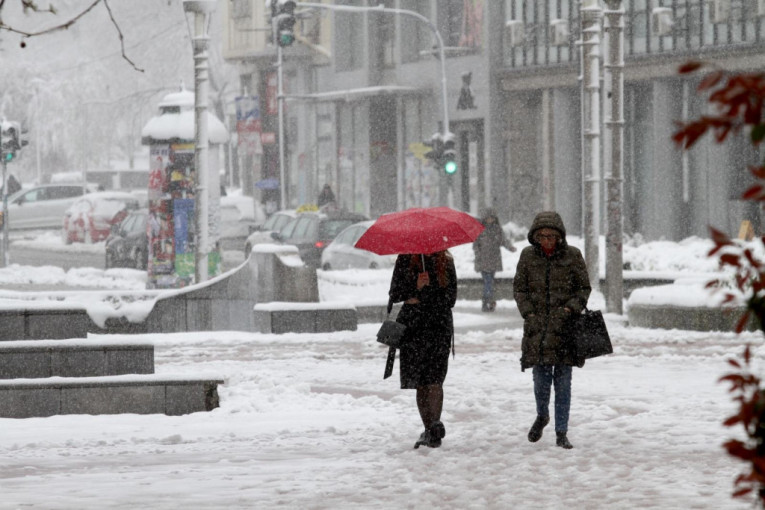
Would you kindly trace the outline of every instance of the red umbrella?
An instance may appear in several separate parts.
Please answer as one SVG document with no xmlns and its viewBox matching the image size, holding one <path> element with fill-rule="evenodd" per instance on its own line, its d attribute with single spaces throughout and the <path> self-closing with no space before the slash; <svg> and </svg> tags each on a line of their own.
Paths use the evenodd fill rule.
<svg viewBox="0 0 765 510">
<path fill-rule="evenodd" d="M 397 254 L 429 254 L 474 241 L 484 228 L 480 222 L 468 214 L 446 207 L 435 207 L 433 208 L 413 208 L 380 216 L 356 242 L 355 247 L 382 255 Z"/>
</svg>

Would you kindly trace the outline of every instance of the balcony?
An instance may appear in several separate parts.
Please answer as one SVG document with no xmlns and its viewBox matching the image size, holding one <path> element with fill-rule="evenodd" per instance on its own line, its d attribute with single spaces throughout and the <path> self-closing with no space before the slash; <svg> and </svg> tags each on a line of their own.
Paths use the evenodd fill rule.
<svg viewBox="0 0 765 510">
<path fill-rule="evenodd" d="M 724 52 L 732 50 L 765 50 L 765 0 L 624 0 L 625 57 L 648 57 L 652 55 L 695 56 Z M 505 30 L 503 36 L 503 60 L 506 67 L 513 69 L 578 63 L 579 55 L 577 42 L 580 38 L 579 0 L 510 0 L 507 4 Z"/>
</svg>

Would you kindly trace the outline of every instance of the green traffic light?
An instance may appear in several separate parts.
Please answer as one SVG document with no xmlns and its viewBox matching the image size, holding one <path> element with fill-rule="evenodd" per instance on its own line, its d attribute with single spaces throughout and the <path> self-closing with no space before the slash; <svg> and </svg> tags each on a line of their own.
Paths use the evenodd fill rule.
<svg viewBox="0 0 765 510">
<path fill-rule="evenodd" d="M 13 159 L 13 153 L 8 153 L 6 154 L 5 155 L 5 159 L 8 163 L 9 162 Z"/>
<path fill-rule="evenodd" d="M 283 47 L 290 46 L 294 41 L 294 35 L 291 33 L 284 33 L 280 34 L 280 45 Z"/>
<path fill-rule="evenodd" d="M 454 161 L 447 161 L 444 165 L 444 170 L 446 174 L 451 175 L 457 172 L 458 168 L 457 163 Z"/>
</svg>

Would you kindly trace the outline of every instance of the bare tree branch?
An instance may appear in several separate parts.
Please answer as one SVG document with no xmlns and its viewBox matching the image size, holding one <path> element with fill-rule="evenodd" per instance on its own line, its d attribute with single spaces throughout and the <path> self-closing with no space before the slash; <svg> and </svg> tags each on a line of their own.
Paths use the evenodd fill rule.
<svg viewBox="0 0 765 510">
<path fill-rule="evenodd" d="M 109 16 L 113 24 L 119 35 L 120 43 L 121 47 L 122 57 L 136 70 L 140 72 L 144 72 L 144 69 L 138 68 L 132 60 L 128 58 L 125 52 L 124 37 L 117 22 L 114 18 L 111 10 L 107 1 L 108 0 L 103 0 L 105 6 L 109 14 Z"/>
<path fill-rule="evenodd" d="M 66 30 L 95 8 L 99 3 L 103 2 L 108 12 L 112 22 L 119 35 L 122 57 L 137 71 L 144 72 L 144 69 L 138 68 L 133 61 L 126 56 L 124 44 L 124 37 L 118 24 L 114 17 L 108 4 L 107 0 L 94 0 L 93 3 L 80 13 L 64 23 L 36 32 L 28 32 L 18 29 L 6 24 L 0 19 L 0 30 L 3 30 L 21 35 L 24 39 L 47 34 L 62 30 Z M 56 14 L 56 9 L 52 6 L 44 10 L 40 10 L 33 0 L 21 0 L 23 6 L 25 10 L 30 9 L 36 12 L 49 12 Z M 0 12 L 5 4 L 5 0 L 0 0 Z M 22 48 L 26 46 L 23 39 L 21 43 Z"/>
</svg>

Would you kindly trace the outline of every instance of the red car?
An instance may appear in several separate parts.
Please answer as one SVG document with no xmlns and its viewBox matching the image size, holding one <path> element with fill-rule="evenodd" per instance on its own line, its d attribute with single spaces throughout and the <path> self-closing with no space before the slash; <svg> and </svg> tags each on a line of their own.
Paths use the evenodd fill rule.
<svg viewBox="0 0 765 510">
<path fill-rule="evenodd" d="M 97 192 L 84 195 L 68 208 L 64 215 L 62 238 L 67 245 L 76 242 L 92 243 L 105 240 L 110 234 L 112 225 L 119 224 L 131 210 L 139 208 L 140 203 L 136 196 L 128 192 L 110 191 L 106 192 Z"/>
</svg>

